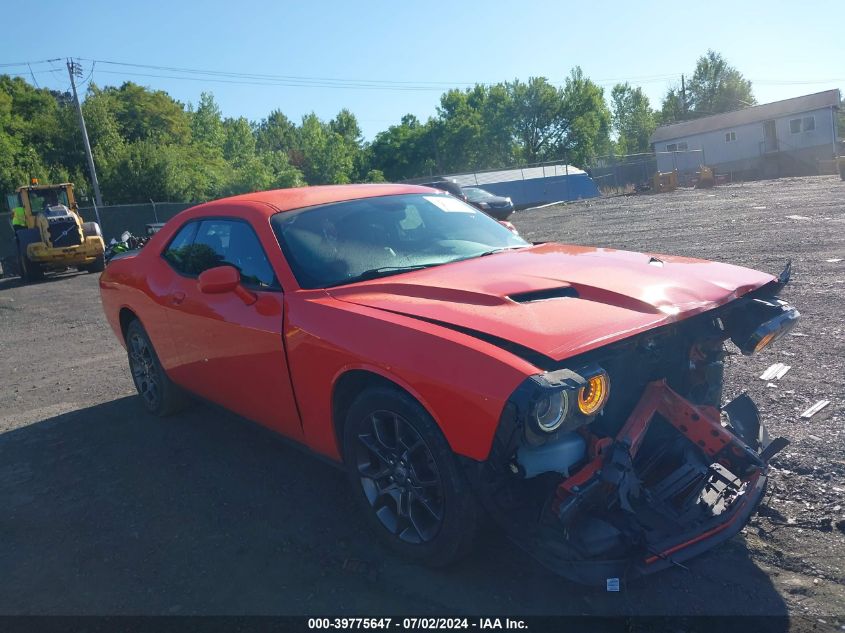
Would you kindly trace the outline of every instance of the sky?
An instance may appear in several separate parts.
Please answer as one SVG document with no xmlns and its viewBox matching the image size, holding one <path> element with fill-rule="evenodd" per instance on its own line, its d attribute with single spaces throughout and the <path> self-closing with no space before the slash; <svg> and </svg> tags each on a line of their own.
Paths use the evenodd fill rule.
<svg viewBox="0 0 845 633">
<path fill-rule="evenodd" d="M 181 102 L 197 104 L 201 91 L 212 91 L 224 115 L 258 121 L 277 108 L 296 122 L 310 111 L 327 120 L 346 107 L 356 115 L 368 141 L 409 112 L 423 120 L 435 114 L 441 93 L 450 88 L 542 76 L 560 85 L 575 65 L 609 93 L 613 84 L 624 80 L 642 87 L 656 108 L 668 88 L 679 83 L 681 74 L 692 74 L 697 58 L 712 48 L 752 81 L 759 104 L 832 88 L 845 89 L 845 1 L 827 0 L 805 4 L 792 1 L 624 2 L 505 1 L 491 0 L 364 1 L 251 2 L 174 0 L 102 1 L 31 0 L 6 4 L 3 10 L 5 28 L 0 43 L 0 73 L 18 73 L 41 86 L 64 90 L 69 87 L 65 58 L 82 58 L 82 84 L 117 85 L 129 80 L 169 93 Z M 219 74 L 186 73 L 162 68 L 212 71 Z M 154 69 L 118 65 L 110 62 L 159 67 Z"/>
</svg>

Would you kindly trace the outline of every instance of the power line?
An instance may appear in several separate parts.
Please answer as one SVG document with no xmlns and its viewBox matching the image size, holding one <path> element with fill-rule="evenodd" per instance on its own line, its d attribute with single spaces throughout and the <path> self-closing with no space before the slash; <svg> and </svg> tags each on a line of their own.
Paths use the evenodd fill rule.
<svg viewBox="0 0 845 633">
<path fill-rule="evenodd" d="M 236 79 L 166 75 L 151 73 L 136 73 L 132 72 L 99 70 L 98 73 L 102 73 L 123 76 L 133 76 L 166 79 L 246 85 L 268 86 L 275 87 L 297 87 L 320 88 L 377 90 L 412 91 L 442 91 L 443 87 L 431 86 L 399 86 L 351 84 L 347 85 L 339 84 L 327 84 L 290 81 L 280 81 Z"/>
<path fill-rule="evenodd" d="M 33 61 L 22 62 L 4 63 L 0 63 L 0 67 L 15 67 L 20 66 L 20 67 L 47 63 L 49 62 L 60 61 L 60 58 L 53 58 L 53 59 Z"/>
<path fill-rule="evenodd" d="M 107 74 L 177 80 L 196 81 L 245 85 L 355 90 L 426 91 L 439 91 L 459 87 L 467 87 L 475 85 L 492 86 L 494 83 L 418 80 L 366 79 L 297 75 L 282 75 L 214 70 L 103 60 L 87 59 L 93 64 L 84 85 L 90 80 L 96 64 L 109 65 L 117 68 L 147 70 L 153 72 L 133 72 L 126 70 L 99 71 Z M 595 84 L 604 86 L 625 82 L 635 85 L 661 82 L 674 79 L 679 73 L 661 73 L 657 74 L 626 77 L 615 77 L 590 80 Z M 59 79 L 63 73 L 52 65 L 58 58 L 25 62 L 0 63 L 0 68 L 26 67 L 34 83 L 38 85 L 35 75 L 51 72 Z M 769 78 L 749 79 L 753 84 L 778 86 L 801 85 L 813 85 L 844 82 L 845 77 L 821 79 L 773 79 Z M 33 70 L 32 65 L 49 64 L 49 69 Z M 17 76 L 27 76 L 24 71 L 8 73 Z M 566 84 L 564 80 L 553 84 L 559 86 Z"/>
<path fill-rule="evenodd" d="M 40 87 L 33 73 L 31 65 L 27 64 L 30 74 L 34 83 L 36 87 L 40 89 Z"/>
<path fill-rule="evenodd" d="M 483 82 L 461 81 L 391 80 L 329 77 L 293 75 L 281 75 L 225 71 L 189 68 L 120 62 L 108 60 L 91 60 L 102 64 L 184 74 L 200 75 L 247 79 L 278 81 L 292 81 L 308 83 L 332 84 L 336 83 L 346 85 L 357 84 L 372 86 L 380 85 L 401 86 L 461 86 Z"/>
</svg>

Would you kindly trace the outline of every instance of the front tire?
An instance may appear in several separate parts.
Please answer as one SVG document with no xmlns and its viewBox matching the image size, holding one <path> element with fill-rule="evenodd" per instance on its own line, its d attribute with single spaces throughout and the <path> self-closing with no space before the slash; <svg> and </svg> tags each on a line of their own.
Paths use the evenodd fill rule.
<svg viewBox="0 0 845 633">
<path fill-rule="evenodd" d="M 434 421 L 421 405 L 400 390 L 385 387 L 366 390 L 355 400 L 348 412 L 344 428 L 344 457 L 349 479 L 359 503 L 373 529 L 387 546 L 408 558 L 432 566 L 444 566 L 466 555 L 471 549 L 478 523 L 478 506 L 460 464 Z"/>
<path fill-rule="evenodd" d="M 86 270 L 91 273 L 102 273 L 105 269 L 105 262 L 104 255 L 101 254 L 96 257 L 95 261 L 85 267 L 85 271 Z"/>
<path fill-rule="evenodd" d="M 38 263 L 33 262 L 24 252 L 20 254 L 19 263 L 20 275 L 23 280 L 27 282 L 33 282 L 42 280 L 44 277 L 44 272 L 42 267 Z"/>
<path fill-rule="evenodd" d="M 137 390 L 147 411 L 160 417 L 164 417 L 175 413 L 185 407 L 187 400 L 184 394 L 178 386 L 171 381 L 162 367 L 151 341 L 140 322 L 136 318 L 128 326 L 126 332 L 126 342 L 130 371 Z"/>
</svg>

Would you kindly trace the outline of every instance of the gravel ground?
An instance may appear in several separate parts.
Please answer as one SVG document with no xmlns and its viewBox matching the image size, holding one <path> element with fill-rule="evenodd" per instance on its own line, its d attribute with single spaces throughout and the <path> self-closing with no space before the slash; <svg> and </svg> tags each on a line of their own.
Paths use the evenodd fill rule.
<svg viewBox="0 0 845 633">
<path fill-rule="evenodd" d="M 472 558 L 448 570 L 429 570 L 405 563 L 380 548 L 355 510 L 340 472 L 224 412 L 202 405 L 165 421 L 147 416 L 135 396 L 123 352 L 101 315 L 95 275 L 65 274 L 28 287 L 8 279 L 0 281 L 0 555 L 0 614 L 429 614 L 807 615 L 831 625 L 845 623 L 845 325 L 845 261 L 825 261 L 845 257 L 845 185 L 838 178 L 818 177 L 726 186 L 711 190 L 612 198 L 525 211 L 515 215 L 515 225 L 529 238 L 694 256 L 736 263 L 777 273 L 791 257 L 795 272 L 784 296 L 801 310 L 804 319 L 787 339 L 754 358 L 732 357 L 727 373 L 726 398 L 748 389 L 773 433 L 793 441 L 774 461 L 772 492 L 744 534 L 688 564 L 629 584 L 619 594 L 578 586 L 547 573 L 492 529 L 482 535 Z M 758 375 L 775 361 L 793 366 L 781 380 L 766 384 Z M 821 398 L 832 403 L 810 420 L 799 419 L 799 413 Z"/>
</svg>

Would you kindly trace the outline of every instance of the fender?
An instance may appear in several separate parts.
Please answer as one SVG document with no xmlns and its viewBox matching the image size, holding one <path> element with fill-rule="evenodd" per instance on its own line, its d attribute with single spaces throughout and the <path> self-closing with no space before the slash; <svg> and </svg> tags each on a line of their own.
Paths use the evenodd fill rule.
<svg viewBox="0 0 845 633">
<path fill-rule="evenodd" d="M 336 300 L 323 291 L 300 291 L 286 295 L 285 339 L 291 378 L 300 408 L 306 444 L 313 450 L 336 460 L 342 458 L 333 428 L 332 397 L 336 382 L 344 372 L 358 368 L 367 370 L 397 384 L 417 399 L 437 423 L 454 453 L 480 461 L 486 459 L 507 398 L 527 376 L 539 373 L 534 365 L 496 346 L 456 331 L 408 317 Z M 336 325 L 343 322 L 343 330 Z"/>
</svg>

